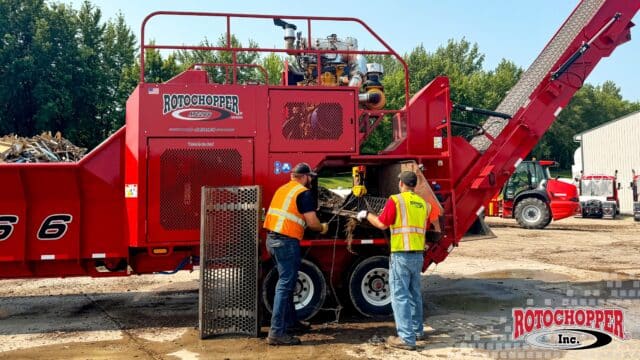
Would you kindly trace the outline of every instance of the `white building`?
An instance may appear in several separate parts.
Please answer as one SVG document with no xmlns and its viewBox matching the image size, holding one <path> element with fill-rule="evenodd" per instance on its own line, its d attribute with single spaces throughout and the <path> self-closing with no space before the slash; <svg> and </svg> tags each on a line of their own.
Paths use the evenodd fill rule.
<svg viewBox="0 0 640 360">
<path fill-rule="evenodd" d="M 621 185 L 619 192 L 620 209 L 622 214 L 632 214 L 632 193 L 630 186 L 632 179 L 631 169 L 640 172 L 640 110 L 581 133 L 574 136 L 574 141 L 580 142 L 581 146 L 577 149 L 574 159 L 575 163 L 572 169 L 574 177 L 579 175 L 579 171 L 583 170 L 585 175 L 597 174 L 613 176 L 618 169 L 618 181 Z"/>
</svg>

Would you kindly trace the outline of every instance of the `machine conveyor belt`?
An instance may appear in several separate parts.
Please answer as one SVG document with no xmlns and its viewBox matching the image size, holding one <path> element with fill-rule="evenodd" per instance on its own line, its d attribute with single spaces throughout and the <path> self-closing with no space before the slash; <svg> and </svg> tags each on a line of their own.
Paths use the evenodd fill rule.
<svg viewBox="0 0 640 360">
<path fill-rule="evenodd" d="M 554 70 L 554 66 L 562 55 L 587 24 L 595 15 L 605 0 L 583 0 L 576 9 L 533 63 L 522 75 L 520 79 L 495 110 L 502 113 L 515 114 L 525 103 L 547 74 Z M 495 138 L 502 132 L 508 121 L 497 117 L 489 117 L 483 126 L 485 132 Z M 489 148 L 491 141 L 484 134 L 473 138 L 470 145 L 482 152 Z"/>
</svg>

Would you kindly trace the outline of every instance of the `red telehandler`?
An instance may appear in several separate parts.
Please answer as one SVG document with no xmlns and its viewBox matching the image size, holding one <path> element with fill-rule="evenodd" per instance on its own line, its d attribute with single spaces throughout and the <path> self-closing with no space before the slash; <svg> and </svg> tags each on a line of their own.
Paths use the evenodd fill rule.
<svg viewBox="0 0 640 360">
<path fill-rule="evenodd" d="M 529 229 L 541 229 L 546 227 L 552 220 L 557 221 L 577 214 L 580 209 L 577 189 L 575 185 L 552 178 L 549 172 L 549 167 L 557 166 L 556 161 L 542 160 L 534 160 L 530 161 L 522 161 L 516 168 L 515 172 L 508 180 L 498 195 L 491 200 L 487 216 L 499 216 L 505 218 L 515 218 L 521 227 Z"/>
<path fill-rule="evenodd" d="M 345 299 L 364 316 L 390 314 L 388 270 L 388 234 L 361 226 L 347 232 L 344 226 L 358 209 L 381 210 L 387 197 L 397 191 L 396 174 L 402 169 L 413 169 L 419 176 L 418 192 L 443 210 L 444 236 L 438 238 L 429 233 L 423 268 L 443 261 L 453 251 L 491 197 L 502 187 L 520 162 L 529 153 L 600 60 L 630 38 L 631 20 L 640 7 L 639 0 L 583 0 L 494 112 L 452 104 L 448 78 L 439 76 L 410 97 L 408 67 L 404 60 L 360 19 L 342 18 L 183 12 L 154 12 L 145 19 L 141 28 L 141 80 L 126 103 L 126 124 L 76 164 L 0 164 L 0 278 L 20 278 L 82 276 L 124 276 L 200 267 L 200 327 L 202 336 L 227 333 L 258 334 L 260 292 L 268 310 L 275 274 L 263 243 L 262 215 L 277 187 L 286 182 L 292 165 L 304 160 L 322 174 L 355 170 L 360 174 L 353 195 L 340 200 L 317 188 L 321 220 L 331 223 L 326 237 L 309 232 L 301 242 L 303 259 L 296 290 L 296 308 L 301 318 L 312 318 L 324 305 L 340 309 Z M 225 46 L 196 46 L 147 43 L 145 28 L 151 18 L 174 17 L 210 17 L 227 25 Z M 226 52 L 233 59 L 227 64 L 198 64 L 164 83 L 144 82 L 145 50 L 174 49 Z M 230 35 L 245 18 L 272 23 L 284 30 L 284 48 L 233 48 Z M 280 85 L 240 80 L 245 71 L 264 71 L 258 65 L 238 63 L 239 52 L 271 52 L 289 56 Z M 376 54 L 394 57 L 404 71 L 404 105 L 398 109 L 386 109 L 381 64 L 367 63 L 366 56 Z M 356 24 L 380 43 L 381 51 L 359 50 L 355 38 L 315 35 L 311 31 L 331 22 Z M 450 121 L 452 110 L 472 111 L 490 116 L 472 141 L 452 134 L 452 126 L 469 126 Z M 392 121 L 393 138 L 387 148 L 372 156 L 359 153 L 360 146 L 386 117 Z M 225 78 L 215 83 L 209 77 L 212 68 Z"/>
</svg>

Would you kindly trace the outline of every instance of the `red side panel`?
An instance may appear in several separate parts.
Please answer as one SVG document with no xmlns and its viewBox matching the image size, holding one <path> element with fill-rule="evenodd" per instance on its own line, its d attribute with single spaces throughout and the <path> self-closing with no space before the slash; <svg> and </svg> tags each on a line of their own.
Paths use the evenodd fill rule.
<svg viewBox="0 0 640 360">
<path fill-rule="evenodd" d="M 80 181 L 83 221 L 81 225 L 81 257 L 87 259 L 117 259 L 128 258 L 128 244 L 126 236 L 125 192 L 123 175 L 124 171 L 124 154 L 125 128 L 123 127 L 81 161 Z"/>
<path fill-rule="evenodd" d="M 198 244 L 200 236 L 200 195 L 202 186 L 228 186 L 249 185 L 253 183 L 253 139 L 196 138 L 168 139 L 151 138 L 149 142 L 148 211 L 148 243 L 189 242 Z"/>
<path fill-rule="evenodd" d="M 513 218 L 513 200 L 503 200 L 502 203 L 502 217 L 505 218 Z"/>
<path fill-rule="evenodd" d="M 578 194 L 576 186 L 567 183 L 552 179 L 547 181 L 547 191 L 551 201 L 550 204 L 553 220 L 558 220 L 573 216 L 580 211 L 580 206 L 578 200 Z"/>
<path fill-rule="evenodd" d="M 27 226 L 27 249 L 27 260 L 57 260 L 78 259 L 80 255 L 80 225 L 83 219 L 80 212 L 81 206 L 78 179 L 78 172 L 76 167 L 51 166 L 33 169 L 25 173 L 24 181 L 29 209 L 29 222 Z"/>
<path fill-rule="evenodd" d="M 271 137 L 270 152 L 333 152 L 352 152 L 356 149 L 354 105 L 356 95 L 353 89 L 339 90 L 292 90 L 273 90 L 269 92 L 270 102 L 270 133 Z"/>
<path fill-rule="evenodd" d="M 0 278 L 52 276 L 96 275 L 96 261 L 116 262 L 128 258 L 128 248 L 124 234 L 124 202 L 122 180 L 122 156 L 124 140 L 124 130 L 120 130 L 78 163 L 30 164 L 0 164 L 0 176 L 2 183 L 0 190 Z"/>
<path fill-rule="evenodd" d="M 0 188 L 0 277 L 3 276 L 2 269 L 2 263 L 7 262 L 24 261 L 26 256 L 26 229 L 28 221 L 26 214 L 26 203 L 20 173 L 17 168 L 0 167 L 0 177 L 2 181 Z"/>
</svg>

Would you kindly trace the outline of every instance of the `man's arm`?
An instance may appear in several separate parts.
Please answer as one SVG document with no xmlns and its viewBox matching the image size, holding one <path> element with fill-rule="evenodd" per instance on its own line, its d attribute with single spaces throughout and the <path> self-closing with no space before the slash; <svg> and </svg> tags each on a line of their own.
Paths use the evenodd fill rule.
<svg viewBox="0 0 640 360">
<path fill-rule="evenodd" d="M 366 219 L 375 227 L 381 230 L 386 230 L 395 220 L 396 212 L 395 204 L 393 200 L 389 199 L 386 204 L 380 216 L 371 213 L 367 213 Z"/>
<path fill-rule="evenodd" d="M 315 210 L 316 208 L 316 203 L 310 191 L 304 191 L 303 193 L 299 194 L 296 200 L 296 204 L 299 210 L 302 214 L 305 220 L 307 227 L 312 230 L 325 234 L 328 230 L 328 223 L 321 223 L 318 218 Z"/>
<path fill-rule="evenodd" d="M 323 226 L 320 222 L 315 211 L 309 211 L 311 212 L 306 212 L 302 214 L 304 217 L 308 228 L 314 231 L 321 232 L 324 230 Z"/>
<path fill-rule="evenodd" d="M 374 214 L 370 213 L 368 213 L 366 218 L 372 225 L 381 230 L 386 230 L 388 227 L 388 225 L 386 225 L 380 221 L 379 217 Z"/>
</svg>

